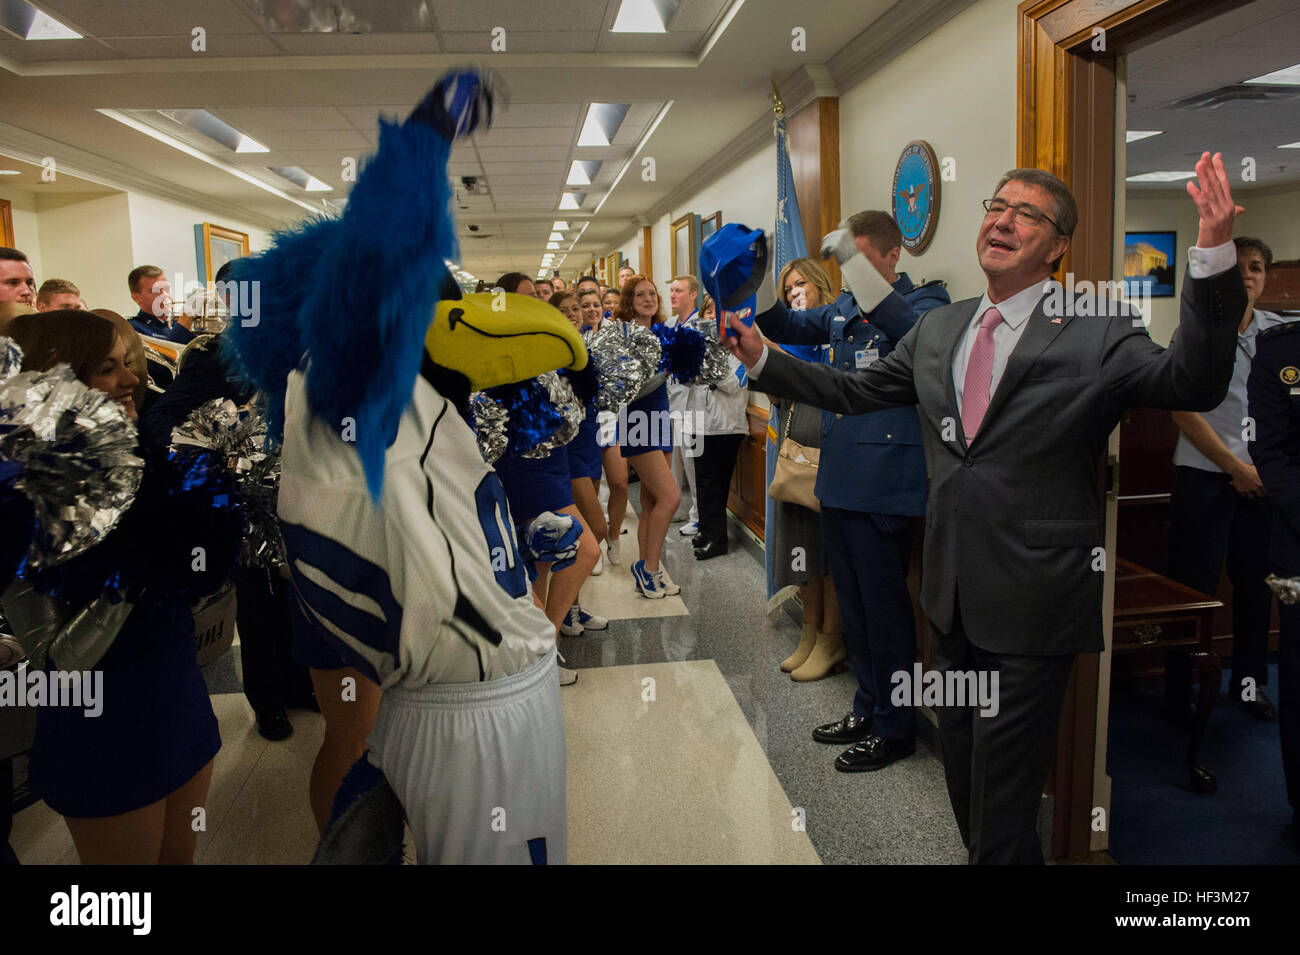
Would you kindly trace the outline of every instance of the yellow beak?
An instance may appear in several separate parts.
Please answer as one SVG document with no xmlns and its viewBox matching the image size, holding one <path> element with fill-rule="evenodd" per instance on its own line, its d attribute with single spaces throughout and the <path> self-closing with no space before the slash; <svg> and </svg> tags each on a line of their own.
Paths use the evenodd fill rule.
<svg viewBox="0 0 1300 955">
<path fill-rule="evenodd" d="M 518 294 L 485 292 L 467 295 L 461 299 L 440 301 L 426 336 L 426 351 L 435 363 L 459 372 L 467 376 L 473 391 L 524 380 L 561 368 L 583 369 L 588 358 L 581 334 L 558 310 L 535 298 Z"/>
</svg>

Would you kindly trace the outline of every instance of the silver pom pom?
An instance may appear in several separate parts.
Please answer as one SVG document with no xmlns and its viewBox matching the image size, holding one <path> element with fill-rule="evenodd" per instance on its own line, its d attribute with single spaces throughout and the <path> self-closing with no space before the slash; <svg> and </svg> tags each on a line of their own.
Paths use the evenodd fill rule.
<svg viewBox="0 0 1300 955">
<path fill-rule="evenodd" d="M 1291 605 L 1300 601 L 1300 577 L 1281 578 L 1269 573 L 1265 581 L 1281 603 Z"/>
<path fill-rule="evenodd" d="M 121 404 L 105 393 L 82 384 L 68 365 L 59 365 L 46 372 L 22 372 L 0 382 L 0 456 L 22 464 L 24 472 L 15 485 L 33 502 L 38 529 L 29 556 L 33 568 L 54 567 L 97 544 L 114 528 L 132 502 L 143 478 L 144 461 L 134 453 L 137 442 L 136 428 Z"/>
<path fill-rule="evenodd" d="M 562 416 L 562 423 L 551 436 L 523 455 L 527 458 L 539 459 L 548 457 L 554 449 L 568 444 L 576 435 L 585 416 L 585 411 L 574 393 L 568 380 L 554 371 L 541 374 L 537 379 L 545 388 L 552 404 Z"/>
<path fill-rule="evenodd" d="M 720 381 L 730 374 L 729 358 L 730 352 L 723 343 L 717 320 L 706 320 L 698 313 L 685 323 L 704 337 L 706 342 L 706 350 L 702 361 L 699 375 L 694 384 L 707 384 Z"/>
<path fill-rule="evenodd" d="M 4 381 L 21 372 L 23 353 L 21 348 L 11 338 L 0 336 L 0 382 Z"/>
<path fill-rule="evenodd" d="M 223 456 L 244 501 L 249 524 L 242 546 L 240 562 L 245 566 L 278 567 L 286 563 L 286 553 L 277 515 L 278 490 L 280 479 L 280 454 L 266 451 L 267 424 L 264 415 L 254 407 L 239 407 L 227 399 L 213 399 L 193 411 L 186 421 L 174 428 L 172 434 L 172 450 L 188 446 L 214 450 Z"/>
<path fill-rule="evenodd" d="M 470 411 L 479 449 L 485 461 L 490 464 L 495 463 L 504 452 L 507 442 L 507 425 L 508 413 L 500 403 L 482 392 L 475 392 L 470 395 Z"/>
<path fill-rule="evenodd" d="M 618 407 L 638 397 L 652 377 L 657 374 L 661 351 L 660 342 L 653 332 L 634 323 L 614 322 L 597 329 L 587 340 L 589 358 L 594 364 L 600 384 L 596 399 L 597 411 L 616 411 Z"/>
</svg>

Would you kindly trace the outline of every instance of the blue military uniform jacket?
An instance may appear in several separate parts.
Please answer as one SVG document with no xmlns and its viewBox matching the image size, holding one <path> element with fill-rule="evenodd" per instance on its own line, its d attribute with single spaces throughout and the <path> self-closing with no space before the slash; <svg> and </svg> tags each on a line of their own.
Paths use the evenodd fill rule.
<svg viewBox="0 0 1300 955">
<path fill-rule="evenodd" d="M 1248 380 L 1248 413 L 1255 423 L 1255 437 L 1250 446 L 1250 456 L 1272 504 L 1273 522 L 1270 544 L 1270 561 L 1275 571 L 1286 576 L 1300 575 L 1300 321 L 1273 326 L 1259 334 Z"/>
<path fill-rule="evenodd" d="M 815 493 L 824 506 L 862 512 L 916 517 L 925 514 L 928 486 L 920 424 L 915 408 L 908 406 L 857 415 L 841 415 L 824 411 L 820 462 Z M 829 364 L 849 372 L 887 356 L 926 310 L 951 301 L 943 287 L 935 282 L 917 288 L 903 272 L 894 283 L 895 291 L 867 316 L 863 316 L 851 294 L 841 294 L 832 305 L 791 312 L 779 304 L 755 318 L 761 332 L 782 345 L 830 345 Z"/>
</svg>

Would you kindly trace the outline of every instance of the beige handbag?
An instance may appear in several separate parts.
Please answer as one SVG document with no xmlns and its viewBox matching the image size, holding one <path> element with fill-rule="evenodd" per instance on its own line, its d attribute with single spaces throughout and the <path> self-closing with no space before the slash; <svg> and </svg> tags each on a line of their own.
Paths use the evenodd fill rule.
<svg viewBox="0 0 1300 955">
<path fill-rule="evenodd" d="M 820 449 L 806 447 L 790 439 L 789 434 L 790 422 L 796 409 L 792 401 L 787 412 L 773 478 L 769 488 L 769 493 L 773 500 L 799 505 L 820 513 L 820 502 L 814 492 L 819 463 Z"/>
</svg>

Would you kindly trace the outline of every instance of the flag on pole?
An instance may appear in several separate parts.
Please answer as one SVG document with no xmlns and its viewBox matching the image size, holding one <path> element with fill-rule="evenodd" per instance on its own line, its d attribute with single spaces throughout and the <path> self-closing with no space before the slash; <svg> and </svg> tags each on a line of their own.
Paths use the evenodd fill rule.
<svg viewBox="0 0 1300 955">
<path fill-rule="evenodd" d="M 773 231 L 773 281 L 790 261 L 808 255 L 789 155 L 784 107 L 773 84 L 775 121 L 774 126 L 777 143 L 777 191 L 775 221 Z M 766 486 L 770 487 L 775 474 L 782 422 L 780 415 L 788 412 L 790 401 L 781 401 L 778 406 L 773 406 L 767 429 L 766 454 Z M 790 559 L 790 555 L 775 555 L 771 546 L 765 548 L 766 587 L 770 611 L 784 600 L 775 600 L 777 589 L 772 561 Z M 820 361 L 820 349 L 814 346 L 783 346 L 785 350 L 805 360 Z M 765 505 L 765 535 L 769 542 L 774 522 L 775 504 L 768 494 Z M 777 289 L 777 296 L 781 296 L 782 289 Z"/>
</svg>

